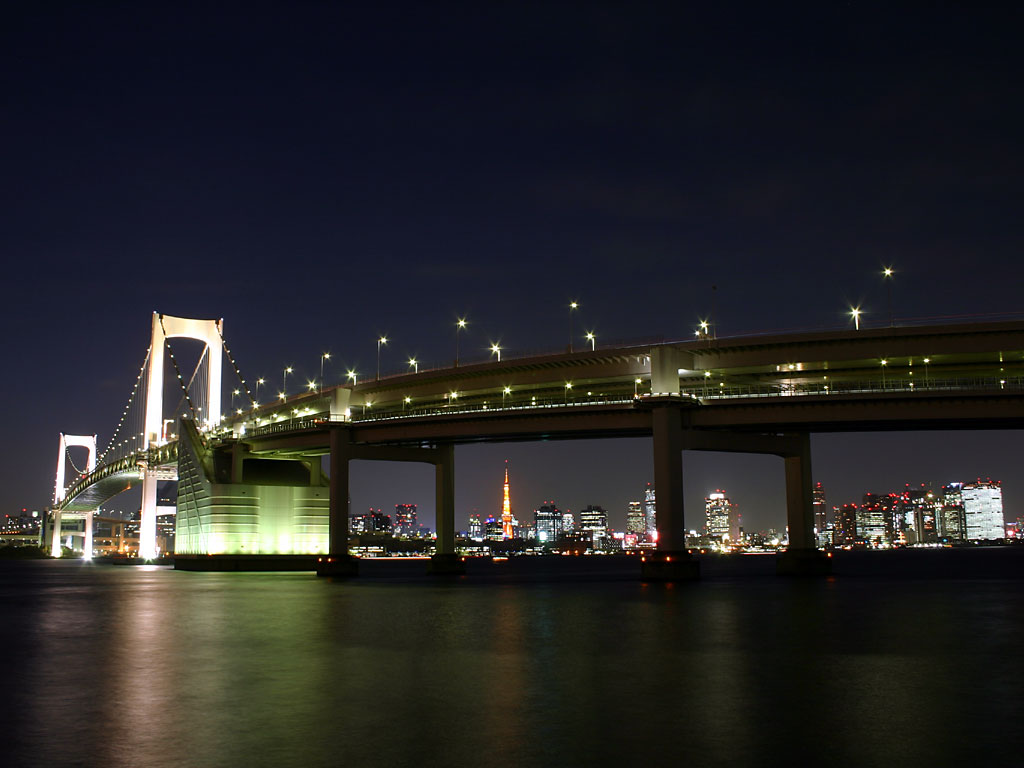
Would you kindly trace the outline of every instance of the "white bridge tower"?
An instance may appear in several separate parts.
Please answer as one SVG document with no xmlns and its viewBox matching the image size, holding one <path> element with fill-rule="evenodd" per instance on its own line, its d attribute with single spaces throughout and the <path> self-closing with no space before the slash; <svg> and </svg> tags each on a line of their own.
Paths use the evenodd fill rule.
<svg viewBox="0 0 1024 768">
<path fill-rule="evenodd" d="M 220 424 L 223 345 L 223 320 L 208 320 L 181 318 L 154 312 L 146 391 L 144 448 L 160 445 L 164 440 L 162 433 L 163 421 L 164 349 L 168 338 L 187 338 L 204 342 L 208 356 L 207 409 L 203 423 L 196 425 L 201 429 L 211 429 Z M 157 556 L 156 537 L 157 481 L 165 478 L 155 469 L 148 466 L 140 467 L 143 475 L 139 551 L 139 557 L 151 560 Z"/>
<path fill-rule="evenodd" d="M 85 447 L 88 451 L 86 474 L 91 473 L 96 467 L 97 442 L 96 435 L 86 436 L 66 435 L 61 432 L 59 440 L 59 452 L 57 465 L 54 497 L 53 528 L 51 547 L 52 557 L 61 557 L 61 536 L 62 512 L 56 507 L 64 498 L 66 491 L 66 459 L 68 447 Z M 92 559 L 93 545 L 93 511 L 88 511 L 84 513 L 85 525 L 85 538 L 83 548 L 83 557 L 87 560 Z"/>
</svg>

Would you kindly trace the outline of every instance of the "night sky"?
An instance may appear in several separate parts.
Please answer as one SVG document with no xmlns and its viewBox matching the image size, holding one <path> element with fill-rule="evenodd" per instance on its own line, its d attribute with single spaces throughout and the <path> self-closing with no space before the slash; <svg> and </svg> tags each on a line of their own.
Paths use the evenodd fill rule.
<svg viewBox="0 0 1024 768">
<path fill-rule="evenodd" d="M 225 319 L 225 336 L 246 377 L 280 381 L 283 366 L 296 366 L 295 383 L 319 375 L 320 353 L 331 351 L 327 382 L 338 382 L 347 367 L 373 371 L 377 336 L 385 332 L 384 372 L 402 370 L 410 353 L 430 367 L 453 359 L 456 317 L 468 318 L 461 357 L 487 359 L 489 343 L 499 340 L 508 353 L 565 349 L 570 299 L 580 301 L 576 331 L 595 330 L 599 343 L 657 337 L 686 339 L 713 308 L 719 334 L 846 327 L 850 304 L 861 304 L 866 324 L 888 324 L 882 266 L 893 265 L 893 313 L 900 319 L 1006 317 L 1022 311 L 1022 12 L 972 4 L 571 4 L 138 4 L 13 2 L 0 11 L 0 162 L 4 426 L 0 512 L 50 502 L 59 432 L 110 437 L 146 352 L 152 312 Z M 574 509 L 603 504 L 618 527 L 652 475 L 649 440 L 465 446 L 457 450 L 457 515 L 499 513 L 504 459 L 510 459 L 514 510 L 525 520 L 544 499 Z M 834 505 L 914 483 L 999 478 L 1011 517 L 1024 512 L 1018 432 L 814 436 L 815 473 Z M 739 504 L 748 530 L 784 524 L 782 461 L 775 458 L 686 453 L 687 524 L 700 525 L 703 495 L 720 486 Z M 429 466 L 354 465 L 353 511 L 415 501 L 432 526 L 433 482 Z"/>
</svg>

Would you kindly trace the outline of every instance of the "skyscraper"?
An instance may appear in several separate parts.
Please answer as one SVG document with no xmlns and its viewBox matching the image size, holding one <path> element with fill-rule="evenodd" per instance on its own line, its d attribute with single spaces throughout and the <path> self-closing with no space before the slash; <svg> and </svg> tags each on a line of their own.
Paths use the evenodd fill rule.
<svg viewBox="0 0 1024 768">
<path fill-rule="evenodd" d="M 543 544 L 555 544 L 562 530 L 562 514 L 552 500 L 541 505 L 534 513 L 537 540 Z"/>
<path fill-rule="evenodd" d="M 867 492 L 863 498 L 863 503 L 856 513 L 856 524 L 857 540 L 872 546 L 880 546 L 889 542 L 887 519 L 889 508 L 889 498 Z"/>
<path fill-rule="evenodd" d="M 596 549 L 601 542 L 607 535 L 607 529 L 608 525 L 607 512 L 600 506 L 589 505 L 580 511 L 580 526 L 581 530 L 590 532 L 591 536 L 591 540 L 594 544 Z"/>
<path fill-rule="evenodd" d="M 417 505 L 413 504 L 395 504 L 395 516 L 392 522 L 393 534 L 400 537 L 411 537 L 415 535 L 417 531 Z"/>
<path fill-rule="evenodd" d="M 967 536 L 967 530 L 962 497 L 963 483 L 951 483 L 942 487 L 941 505 L 939 515 L 940 533 L 943 538 L 952 541 L 964 541 Z"/>
<path fill-rule="evenodd" d="M 725 495 L 723 490 L 719 489 L 705 497 L 705 534 L 713 541 L 722 542 L 731 540 L 733 535 L 731 522 L 732 514 L 732 503 Z"/>
<path fill-rule="evenodd" d="M 814 525 L 819 541 L 828 527 L 828 519 L 825 490 L 820 482 L 816 482 L 812 490 L 813 498 Z"/>
<path fill-rule="evenodd" d="M 645 533 L 648 541 L 657 542 L 656 498 L 655 487 L 648 482 L 645 492 L 645 499 L 644 503 L 645 513 Z"/>
<path fill-rule="evenodd" d="M 644 511 L 640 501 L 632 501 L 628 503 L 626 522 L 626 532 L 636 534 L 642 538 L 646 531 L 646 520 Z"/>
<path fill-rule="evenodd" d="M 1005 538 L 1005 522 L 1003 518 L 1002 496 L 1000 481 L 979 480 L 973 483 L 963 485 L 961 492 L 968 540 L 999 540 Z"/>
</svg>

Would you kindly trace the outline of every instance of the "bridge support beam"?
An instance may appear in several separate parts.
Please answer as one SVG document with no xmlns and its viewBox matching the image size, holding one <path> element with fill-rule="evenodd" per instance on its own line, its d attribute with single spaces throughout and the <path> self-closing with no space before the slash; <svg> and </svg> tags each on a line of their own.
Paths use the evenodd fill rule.
<svg viewBox="0 0 1024 768">
<path fill-rule="evenodd" d="M 349 462 L 352 457 L 349 432 L 345 429 L 333 428 L 330 432 L 329 527 L 329 553 L 327 557 L 320 558 L 317 564 L 316 576 L 351 577 L 358 575 L 358 560 L 349 554 Z"/>
<path fill-rule="evenodd" d="M 431 559 L 428 568 L 428 573 L 457 575 L 465 573 L 465 563 L 457 553 L 455 546 L 455 493 L 454 446 L 451 442 L 439 445 L 436 449 L 438 455 L 435 466 L 436 533 L 435 554 Z"/>
<path fill-rule="evenodd" d="M 139 534 L 139 557 L 144 560 L 151 560 L 157 558 L 156 542 L 157 493 L 158 478 L 147 468 L 143 469 L 142 498 Z"/>
<path fill-rule="evenodd" d="M 787 504 L 787 520 L 789 532 L 789 549 L 777 559 L 777 573 L 781 575 L 808 576 L 826 575 L 830 572 L 831 560 L 816 548 L 814 537 L 814 521 L 810 439 L 809 433 L 802 433 L 796 436 L 798 441 L 795 452 L 784 454 Z"/>
<path fill-rule="evenodd" d="M 57 558 L 61 558 L 61 540 L 62 514 L 60 510 L 54 509 L 52 513 L 53 517 L 53 527 L 51 539 L 51 556 Z"/>
<path fill-rule="evenodd" d="M 83 550 L 83 560 L 92 560 L 94 547 L 93 540 L 93 511 L 89 511 L 85 513 L 85 518 Z"/>
<path fill-rule="evenodd" d="M 657 552 L 642 559 L 641 574 L 644 579 L 652 581 L 679 581 L 692 580 L 699 577 L 699 563 L 691 557 L 686 548 L 686 533 L 684 515 L 682 458 L 683 442 L 682 410 L 679 404 L 670 402 L 655 405 L 652 410 L 654 475 L 656 492 Z"/>
</svg>

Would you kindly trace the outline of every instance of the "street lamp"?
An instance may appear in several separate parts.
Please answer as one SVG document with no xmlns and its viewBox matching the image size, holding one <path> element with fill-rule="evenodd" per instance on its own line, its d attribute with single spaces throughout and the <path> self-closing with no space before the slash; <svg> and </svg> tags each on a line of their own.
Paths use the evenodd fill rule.
<svg viewBox="0 0 1024 768">
<path fill-rule="evenodd" d="M 888 361 L 885 359 L 881 359 L 880 361 L 882 376 L 883 385 L 883 389 L 887 388 L 886 387 L 886 378 L 885 374 L 886 368 Z"/>
<path fill-rule="evenodd" d="M 638 398 L 638 387 L 642 382 L 642 378 L 635 378 L 634 383 L 634 398 Z"/>
<path fill-rule="evenodd" d="M 458 367 L 459 363 L 459 332 L 467 327 L 467 321 L 463 318 L 458 318 L 456 325 L 456 348 L 455 367 Z"/>
<path fill-rule="evenodd" d="M 573 351 L 573 311 L 577 309 L 579 306 L 578 302 L 572 301 L 569 305 L 569 352 L 572 353 Z"/>
<path fill-rule="evenodd" d="M 592 348 L 592 352 L 596 350 L 596 336 L 593 331 L 586 333 L 585 337 L 591 344 Z"/>
<path fill-rule="evenodd" d="M 283 381 L 282 392 L 286 393 L 287 389 L 286 383 L 287 375 L 293 372 L 293 366 L 289 366 L 284 369 L 283 376 Z"/>
<path fill-rule="evenodd" d="M 265 378 L 260 377 L 256 382 L 255 390 L 256 394 L 256 400 L 260 399 L 259 398 L 259 387 L 265 384 L 266 382 Z"/>
<path fill-rule="evenodd" d="M 329 352 L 326 352 L 321 355 L 320 362 L 320 393 L 322 394 L 323 390 L 324 380 L 324 365 L 325 361 L 330 359 L 331 356 Z"/>
<path fill-rule="evenodd" d="M 408 363 L 410 367 L 414 368 L 414 372 L 418 374 L 418 362 L 415 358 L 409 357 Z"/>
<path fill-rule="evenodd" d="M 234 405 L 235 397 L 239 395 L 240 394 L 240 390 L 236 388 L 232 392 L 232 398 L 231 402 L 232 404 L 232 408 L 234 408 Z"/>
<path fill-rule="evenodd" d="M 925 385 L 927 388 L 928 384 L 929 368 L 930 358 L 927 357 L 922 360 L 925 366 Z"/>
<path fill-rule="evenodd" d="M 510 386 L 505 386 L 502 391 L 502 407 L 505 408 L 505 403 L 506 397 L 511 394 L 512 390 Z"/>
<path fill-rule="evenodd" d="M 497 355 L 497 362 L 501 363 L 501 348 L 498 343 L 492 343 L 490 349 L 491 353 Z"/>
<path fill-rule="evenodd" d="M 572 382 L 565 382 L 565 398 L 564 403 L 567 404 L 568 399 L 568 395 L 573 386 Z"/>
<path fill-rule="evenodd" d="M 888 266 L 883 269 L 882 274 L 887 286 L 888 304 L 888 308 L 890 323 L 890 327 L 894 326 L 892 303 L 892 282 L 893 270 L 891 266 Z"/>
<path fill-rule="evenodd" d="M 376 377 L 378 381 L 380 377 L 380 353 L 381 347 L 387 343 L 388 339 L 383 335 L 378 338 L 377 343 L 377 372 Z"/>
<path fill-rule="evenodd" d="M 357 372 L 351 368 L 347 373 L 347 379 L 351 381 L 353 385 L 357 384 Z"/>
<path fill-rule="evenodd" d="M 851 307 L 849 314 L 853 318 L 855 325 L 855 330 L 859 331 L 859 319 L 862 313 L 859 307 Z"/>
<path fill-rule="evenodd" d="M 405 410 L 406 406 L 410 404 L 411 402 L 411 397 L 409 396 L 405 396 L 403 400 L 403 411 Z"/>
<path fill-rule="evenodd" d="M 705 338 L 709 336 L 709 322 L 706 320 L 702 320 L 699 322 L 700 330 L 697 336 L 703 335 Z"/>
</svg>

